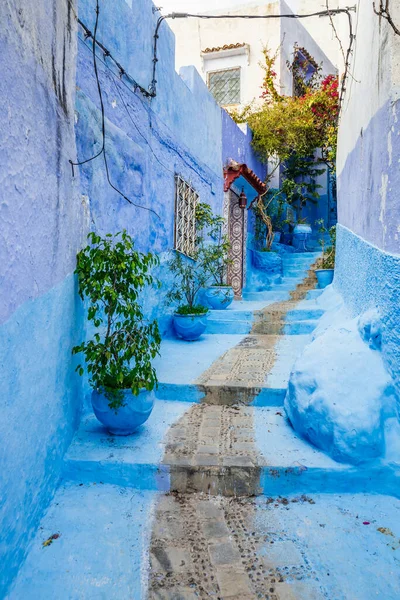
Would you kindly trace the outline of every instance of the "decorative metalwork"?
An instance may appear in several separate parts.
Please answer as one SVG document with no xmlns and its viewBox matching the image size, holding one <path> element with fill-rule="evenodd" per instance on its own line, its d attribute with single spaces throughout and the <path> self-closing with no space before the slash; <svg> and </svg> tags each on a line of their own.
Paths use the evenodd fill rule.
<svg viewBox="0 0 400 600">
<path fill-rule="evenodd" d="M 196 191 L 187 182 L 177 175 L 175 178 L 175 232 L 174 249 L 189 257 L 194 257 L 196 248 L 196 207 L 199 197 Z"/>
<path fill-rule="evenodd" d="M 240 68 L 239 68 L 210 72 L 208 74 L 208 86 L 210 91 L 219 105 L 226 106 L 240 104 Z"/>
<path fill-rule="evenodd" d="M 240 298 L 242 293 L 243 281 L 243 261 L 244 257 L 243 248 L 244 242 L 243 238 L 244 228 L 244 211 L 239 206 L 239 198 L 231 189 L 230 196 L 229 225 L 229 239 L 231 244 L 230 257 L 232 261 L 228 269 L 228 282 L 233 288 L 235 295 L 235 297 Z"/>
</svg>

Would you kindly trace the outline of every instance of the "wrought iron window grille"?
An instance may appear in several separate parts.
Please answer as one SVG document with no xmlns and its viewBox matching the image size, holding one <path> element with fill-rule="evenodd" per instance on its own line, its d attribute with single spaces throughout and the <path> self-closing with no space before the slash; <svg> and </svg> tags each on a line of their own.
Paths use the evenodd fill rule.
<svg viewBox="0 0 400 600">
<path fill-rule="evenodd" d="M 190 258 L 194 258 L 196 251 L 196 208 L 199 197 L 198 193 L 194 190 L 192 186 L 188 183 L 180 176 L 176 174 L 175 179 L 175 222 L 174 245 L 174 249 Z"/>
</svg>

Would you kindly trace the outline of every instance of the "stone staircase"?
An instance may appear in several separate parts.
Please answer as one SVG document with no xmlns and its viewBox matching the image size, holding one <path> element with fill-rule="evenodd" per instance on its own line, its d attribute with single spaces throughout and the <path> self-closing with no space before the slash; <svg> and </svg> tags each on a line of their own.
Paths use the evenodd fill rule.
<svg viewBox="0 0 400 600">
<path fill-rule="evenodd" d="M 148 423 L 135 435 L 124 438 L 109 435 L 92 415 L 86 415 L 66 455 L 62 483 L 38 533 L 9 600 L 43 599 L 43 590 L 54 599 L 206 600 L 210 598 L 232 600 L 297 600 L 397 598 L 400 587 L 393 578 L 385 578 L 384 591 L 379 569 L 371 566 L 369 554 L 365 561 L 371 595 L 358 595 L 360 587 L 347 581 L 346 568 L 367 542 L 353 526 L 354 539 L 348 537 L 350 512 L 368 524 L 376 510 L 377 496 L 348 501 L 337 495 L 350 491 L 357 494 L 376 493 L 376 480 L 387 490 L 396 488 L 385 468 L 357 468 L 337 463 L 299 438 L 285 418 L 283 403 L 291 366 L 324 312 L 314 301 L 321 291 L 315 289 L 314 255 L 291 255 L 284 259 L 284 279 L 272 289 L 252 293 L 260 295 L 227 311 L 215 311 L 204 351 L 200 345 L 184 345 L 176 369 L 183 369 L 185 360 L 203 360 L 222 329 L 239 342 L 230 345 L 191 383 L 164 382 L 159 386 L 157 405 Z M 382 523 L 394 525 L 400 504 L 392 498 L 382 501 Z M 374 562 L 386 570 L 395 567 L 389 551 L 374 544 Z M 336 532 L 325 549 L 321 549 L 321 531 Z M 56 533 L 58 537 L 46 548 L 42 545 Z M 338 558 L 332 555 L 332 545 L 337 548 Z M 348 595 L 341 595 L 349 585 Z"/>
</svg>

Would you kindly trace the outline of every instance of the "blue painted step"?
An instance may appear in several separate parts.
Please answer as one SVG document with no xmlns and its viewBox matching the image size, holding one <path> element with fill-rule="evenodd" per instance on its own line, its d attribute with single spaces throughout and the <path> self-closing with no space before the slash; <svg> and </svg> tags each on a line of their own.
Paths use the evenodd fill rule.
<svg viewBox="0 0 400 600">
<path fill-rule="evenodd" d="M 283 328 L 283 334 L 288 335 L 300 335 L 309 334 L 314 331 L 318 324 L 318 320 L 305 320 L 303 321 L 290 321 L 285 324 Z"/>
<path fill-rule="evenodd" d="M 322 289 L 314 289 L 309 291 L 308 292 L 306 298 L 308 300 L 313 300 L 317 298 L 322 294 L 324 290 Z"/>
<path fill-rule="evenodd" d="M 321 318 L 324 314 L 324 310 L 316 308 L 305 309 L 303 308 L 295 308 L 295 309 L 288 311 L 285 316 L 285 321 L 296 321 L 317 320 Z"/>
</svg>

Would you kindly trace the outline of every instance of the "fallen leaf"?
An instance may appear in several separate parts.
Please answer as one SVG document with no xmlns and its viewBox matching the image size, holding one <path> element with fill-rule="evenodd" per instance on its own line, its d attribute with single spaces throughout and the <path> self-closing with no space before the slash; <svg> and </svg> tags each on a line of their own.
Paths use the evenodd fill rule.
<svg viewBox="0 0 400 600">
<path fill-rule="evenodd" d="M 382 534 L 387 535 L 394 537 L 394 535 L 392 531 L 389 528 L 381 527 L 376 530 L 382 533 Z"/>
<path fill-rule="evenodd" d="M 42 544 L 43 547 L 47 547 L 51 545 L 52 544 L 54 540 L 58 539 L 60 536 L 60 534 L 58 533 L 54 533 L 56 534 L 52 534 L 47 540 L 45 540 Z"/>
</svg>

